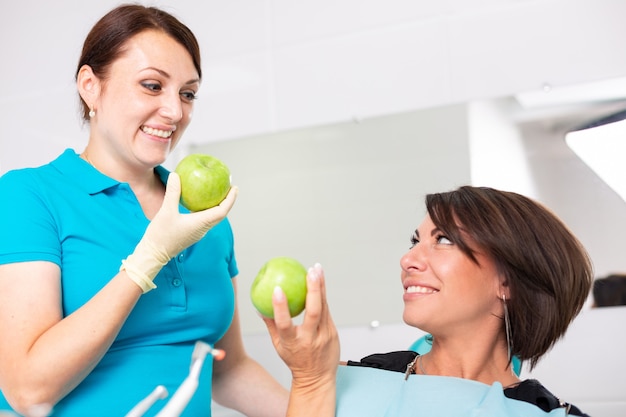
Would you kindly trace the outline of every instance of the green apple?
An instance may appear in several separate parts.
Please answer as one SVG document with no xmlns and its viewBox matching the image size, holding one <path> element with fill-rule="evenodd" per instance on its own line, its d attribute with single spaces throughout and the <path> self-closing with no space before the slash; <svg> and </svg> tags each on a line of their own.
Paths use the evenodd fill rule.
<svg viewBox="0 0 626 417">
<path fill-rule="evenodd" d="M 192 212 L 199 211 L 213 207 L 221 203 L 228 193 L 231 187 L 231 176 L 229 168 L 218 158 L 204 154 L 192 154 L 183 158 L 176 167 L 175 172 L 180 176 L 181 184 L 181 203 Z"/>
<path fill-rule="evenodd" d="M 264 264 L 258 273 L 251 287 L 250 295 L 252 302 L 255 307 L 262 315 L 271 318 L 275 317 L 272 302 L 272 298 L 274 290 L 279 285 L 286 296 L 291 317 L 297 316 L 304 310 L 306 298 L 307 288 L 306 279 L 307 271 L 302 264 L 293 258 L 285 257 L 274 257 Z"/>
</svg>

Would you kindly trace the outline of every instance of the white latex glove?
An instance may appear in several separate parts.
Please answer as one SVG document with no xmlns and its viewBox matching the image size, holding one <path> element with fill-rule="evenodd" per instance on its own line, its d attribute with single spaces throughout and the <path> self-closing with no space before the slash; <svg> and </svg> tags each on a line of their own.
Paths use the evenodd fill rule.
<svg viewBox="0 0 626 417">
<path fill-rule="evenodd" d="M 238 191 L 237 187 L 232 187 L 227 196 L 218 206 L 198 212 L 183 214 L 179 212 L 179 203 L 181 190 L 180 179 L 177 173 L 171 172 L 168 178 L 164 200 L 162 206 L 148 226 L 142 238 L 131 255 L 123 261 L 120 270 L 125 270 L 129 277 L 141 288 L 144 293 L 156 288 L 153 280 L 164 265 L 175 256 L 191 245 L 198 241 L 215 225 L 224 219 L 234 204 Z"/>
</svg>

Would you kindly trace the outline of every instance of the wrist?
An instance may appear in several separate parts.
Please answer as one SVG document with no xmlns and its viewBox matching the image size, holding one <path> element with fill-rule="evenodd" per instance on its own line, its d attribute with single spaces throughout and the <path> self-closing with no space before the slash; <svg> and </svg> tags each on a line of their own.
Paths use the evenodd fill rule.
<svg viewBox="0 0 626 417">
<path fill-rule="evenodd" d="M 334 372 L 329 374 L 313 376 L 304 376 L 292 375 L 291 390 L 296 390 L 302 394 L 315 393 L 321 391 L 334 391 L 336 384 L 336 373 Z"/>
<path fill-rule="evenodd" d="M 330 417 L 335 415 L 336 401 L 336 386 L 335 379 L 324 378 L 313 381 L 293 380 L 290 393 L 287 417 Z"/>
<path fill-rule="evenodd" d="M 120 271 L 125 271 L 128 277 L 145 293 L 157 287 L 153 282 L 153 280 L 162 268 L 171 258 L 164 249 L 160 248 L 151 241 L 147 239 L 142 239 L 138 244 L 132 254 L 122 261 Z"/>
<path fill-rule="evenodd" d="M 143 294 L 144 294 L 157 287 L 153 282 L 153 277 L 152 279 L 146 274 L 142 271 L 137 268 L 132 262 L 131 257 L 130 257 L 125 260 L 123 260 L 119 271 L 124 271 L 130 280 L 131 279 L 141 289 Z"/>
</svg>

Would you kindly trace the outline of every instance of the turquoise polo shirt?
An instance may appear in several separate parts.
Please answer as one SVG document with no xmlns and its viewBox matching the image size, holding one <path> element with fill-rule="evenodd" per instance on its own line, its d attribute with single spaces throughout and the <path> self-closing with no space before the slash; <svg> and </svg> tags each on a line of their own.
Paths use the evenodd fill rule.
<svg viewBox="0 0 626 417">
<path fill-rule="evenodd" d="M 226 218 L 210 230 L 202 240 L 180 253 L 165 266 L 155 278 L 156 289 L 142 296 L 126 321 L 114 343 L 99 364 L 81 384 L 55 406 L 53 416 L 70 417 L 101 417 L 123 416 L 158 385 L 165 385 L 171 396 L 188 374 L 193 347 L 197 339 L 213 344 L 221 338 L 230 326 L 235 306 L 232 279 L 238 272 L 234 251 L 233 233 L 229 222 Z M 119 270 L 121 261 L 132 253 L 149 223 L 129 185 L 105 176 L 79 157 L 75 151 L 68 149 L 55 160 L 45 166 L 10 171 L 0 178 L 0 264 L 31 261 L 45 261 L 55 263 L 61 269 L 62 305 L 64 316 L 70 315 L 95 295 Z M 204 365 L 199 387 L 183 416 L 210 416 L 212 362 L 210 355 Z M 159 165 L 155 170 L 165 184 L 169 172 Z M 9 408 L 0 394 L 0 410 Z M 166 400 L 145 415 L 153 416 Z M 90 336 L 77 334 L 77 342 Z"/>
</svg>

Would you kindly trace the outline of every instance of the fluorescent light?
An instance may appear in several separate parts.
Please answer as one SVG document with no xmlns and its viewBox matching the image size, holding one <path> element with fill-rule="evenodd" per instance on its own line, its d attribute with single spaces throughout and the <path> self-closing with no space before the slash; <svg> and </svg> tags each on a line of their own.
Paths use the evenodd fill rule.
<svg viewBox="0 0 626 417">
<path fill-rule="evenodd" d="M 565 139 L 567 144 L 592 170 L 626 202 L 626 166 L 625 162 L 626 150 L 626 119 L 614 122 L 571 132 L 566 135 Z"/>
</svg>

